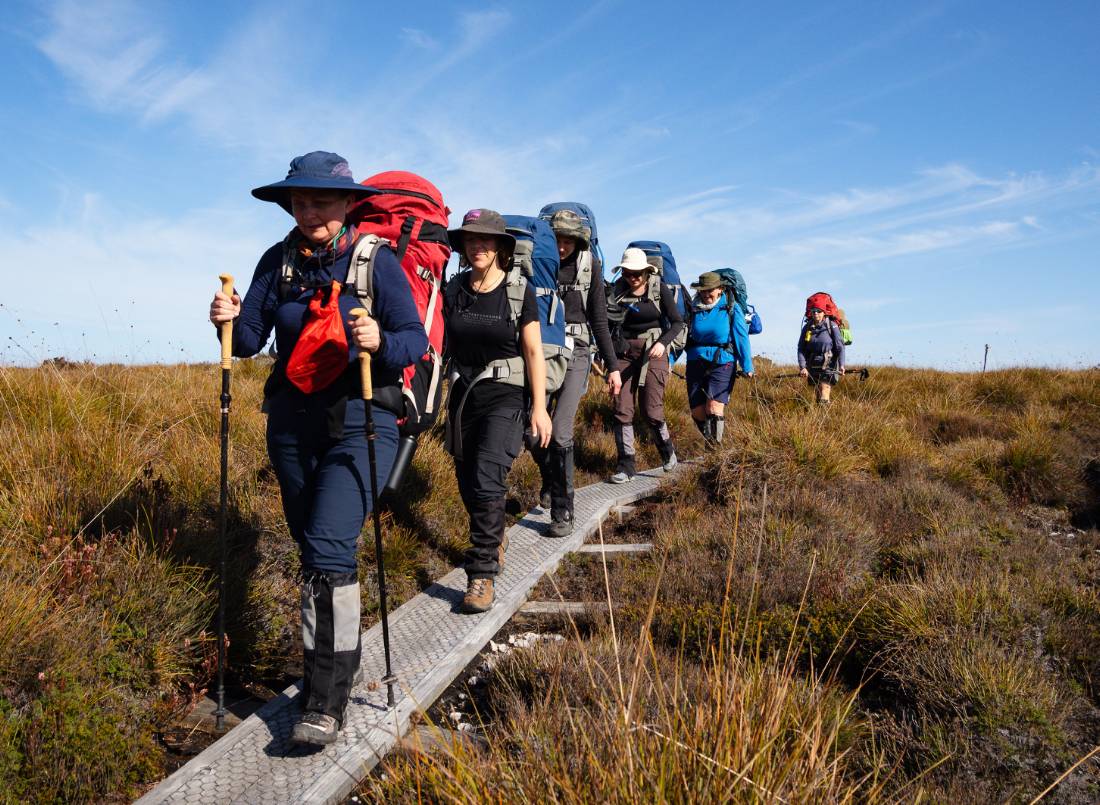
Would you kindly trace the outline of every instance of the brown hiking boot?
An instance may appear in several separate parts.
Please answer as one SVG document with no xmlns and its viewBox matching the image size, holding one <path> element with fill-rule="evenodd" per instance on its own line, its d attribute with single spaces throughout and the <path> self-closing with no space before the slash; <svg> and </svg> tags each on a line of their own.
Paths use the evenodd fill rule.
<svg viewBox="0 0 1100 805">
<path fill-rule="evenodd" d="M 509 544 L 509 539 L 506 532 L 498 549 L 498 565 L 499 571 L 503 571 L 505 559 L 505 554 Z"/>
<path fill-rule="evenodd" d="M 481 578 L 470 580 L 460 609 L 466 613 L 481 613 L 490 609 L 494 601 L 494 583 L 492 578 Z"/>
</svg>

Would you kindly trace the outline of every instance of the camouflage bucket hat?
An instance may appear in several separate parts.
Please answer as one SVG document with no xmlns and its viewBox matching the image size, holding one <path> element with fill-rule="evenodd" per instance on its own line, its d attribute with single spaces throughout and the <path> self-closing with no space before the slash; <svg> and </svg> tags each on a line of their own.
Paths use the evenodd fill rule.
<svg viewBox="0 0 1100 805">
<path fill-rule="evenodd" d="M 582 250 L 589 248 L 591 237 L 591 229 L 578 214 L 570 210 L 563 209 L 556 212 L 552 215 L 549 223 L 556 236 L 570 237 L 578 241 L 578 248 Z"/>
</svg>

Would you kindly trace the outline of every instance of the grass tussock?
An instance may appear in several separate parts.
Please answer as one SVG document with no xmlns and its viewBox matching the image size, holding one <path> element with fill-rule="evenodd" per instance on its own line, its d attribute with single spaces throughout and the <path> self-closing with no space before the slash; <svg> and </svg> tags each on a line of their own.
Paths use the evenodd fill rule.
<svg viewBox="0 0 1100 805">
<path fill-rule="evenodd" d="M 883 368 L 837 387 L 831 409 L 817 409 L 800 383 L 776 379 L 782 368 L 763 364 L 756 382 L 738 382 L 729 410 L 725 450 L 708 454 L 621 525 L 605 529 L 608 540 L 656 543 L 654 554 L 604 565 L 591 556 L 568 560 L 545 593 L 580 600 L 614 600 L 615 621 L 596 615 L 566 641 L 496 666 L 480 727 L 487 749 L 405 754 L 390 761 L 370 793 L 396 800 L 727 801 L 996 801 L 1033 798 L 1100 743 L 1100 531 L 1100 373 L 1014 370 L 968 375 Z M 130 797 L 164 772 L 154 733 L 193 705 L 213 673 L 218 481 L 218 370 L 210 366 L 126 367 L 50 364 L 35 370 L 0 368 L 0 607 L 0 768 L 9 798 L 44 801 Z M 260 360 L 234 364 L 230 491 L 229 647 L 231 684 L 281 685 L 297 671 L 296 551 L 283 522 L 276 482 L 267 463 L 259 396 L 269 364 Z M 454 566 L 466 546 L 466 524 L 450 461 L 434 432 L 423 439 L 403 494 L 384 515 L 385 555 L 396 605 Z M 577 415 L 577 485 L 604 478 L 616 461 L 608 399 L 595 377 Z M 1100 775 L 1093 757 L 1060 781 L 1047 800 L 1083 804 L 1100 799 Z M 681 456 L 701 452 L 679 380 L 668 393 L 669 422 Z M 538 470 L 526 454 L 512 468 L 509 511 L 518 514 L 536 501 Z M 365 626 L 376 616 L 373 540 L 368 523 L 360 559 Z M 638 422 L 640 465 L 658 462 L 647 428 Z"/>
</svg>

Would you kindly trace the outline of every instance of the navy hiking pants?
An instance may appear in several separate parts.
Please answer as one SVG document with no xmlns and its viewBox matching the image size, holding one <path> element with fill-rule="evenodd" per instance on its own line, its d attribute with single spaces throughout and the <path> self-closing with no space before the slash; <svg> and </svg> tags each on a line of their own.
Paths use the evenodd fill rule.
<svg viewBox="0 0 1100 805">
<path fill-rule="evenodd" d="M 364 523 L 371 510 L 371 497 L 368 452 L 365 430 L 365 405 L 362 399 L 349 399 L 345 411 L 343 433 L 339 438 L 330 437 L 325 416 L 306 409 L 298 395 L 280 395 L 271 400 L 267 428 L 267 447 L 281 490 L 283 507 L 289 530 L 299 547 L 303 570 L 334 574 L 353 573 L 357 570 L 357 541 Z M 387 478 L 396 453 L 398 432 L 395 415 L 374 405 L 376 468 L 379 494 Z"/>
</svg>

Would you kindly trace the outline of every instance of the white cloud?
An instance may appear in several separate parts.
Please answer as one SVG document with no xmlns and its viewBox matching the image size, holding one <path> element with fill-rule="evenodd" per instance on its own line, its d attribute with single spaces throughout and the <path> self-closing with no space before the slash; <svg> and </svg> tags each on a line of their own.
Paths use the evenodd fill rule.
<svg viewBox="0 0 1100 805">
<path fill-rule="evenodd" d="M 433 50 L 437 48 L 439 44 L 436 40 L 421 29 L 405 27 L 401 29 L 401 39 L 412 46 L 426 50 Z"/>
</svg>

